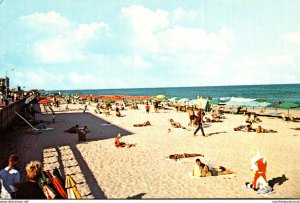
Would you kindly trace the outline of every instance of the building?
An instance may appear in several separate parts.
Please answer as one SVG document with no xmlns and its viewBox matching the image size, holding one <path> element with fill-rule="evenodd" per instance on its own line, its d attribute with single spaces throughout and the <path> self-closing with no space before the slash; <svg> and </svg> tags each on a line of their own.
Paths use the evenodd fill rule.
<svg viewBox="0 0 300 203">
<path fill-rule="evenodd" d="M 8 90 L 9 88 L 9 78 L 7 77 L 5 78 L 0 78 L 0 90 L 1 92 L 5 92 L 6 90 L 6 86 Z"/>
</svg>

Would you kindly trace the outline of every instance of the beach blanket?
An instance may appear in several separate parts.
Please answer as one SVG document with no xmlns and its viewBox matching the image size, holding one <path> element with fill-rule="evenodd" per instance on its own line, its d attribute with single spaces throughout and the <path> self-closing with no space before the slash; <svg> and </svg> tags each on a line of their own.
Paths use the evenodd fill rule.
<svg viewBox="0 0 300 203">
<path fill-rule="evenodd" d="M 250 183 L 246 184 L 248 183 L 245 184 L 240 187 L 243 189 L 245 189 L 250 191 L 257 192 L 255 193 L 259 196 L 264 196 L 264 197 L 269 195 L 277 193 L 273 190 L 273 188 L 268 185 L 256 191 L 252 188 L 251 189 L 251 185 Z"/>
<path fill-rule="evenodd" d="M 34 128 L 34 130 L 39 131 L 46 131 L 53 130 L 55 128 L 50 128 L 42 129 L 38 129 Z"/>
</svg>

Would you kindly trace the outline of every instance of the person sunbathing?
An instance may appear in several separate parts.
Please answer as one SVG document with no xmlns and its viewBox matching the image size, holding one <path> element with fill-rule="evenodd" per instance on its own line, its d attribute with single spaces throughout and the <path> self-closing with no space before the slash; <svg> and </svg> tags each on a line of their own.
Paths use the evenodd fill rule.
<svg viewBox="0 0 300 203">
<path fill-rule="evenodd" d="M 248 114 L 247 118 L 245 122 L 248 123 L 252 124 L 254 121 L 251 117 L 251 114 Z"/>
<path fill-rule="evenodd" d="M 193 176 L 200 177 L 218 176 L 223 175 L 234 174 L 236 173 L 222 166 L 214 167 L 210 167 L 207 165 L 201 162 L 201 161 L 198 157 L 196 160 L 196 164 L 192 173 Z"/>
<path fill-rule="evenodd" d="M 167 158 L 173 159 L 177 161 L 178 159 L 185 158 L 195 157 L 200 156 L 204 157 L 204 155 L 200 154 L 190 154 L 184 153 L 182 154 L 177 154 L 169 155 L 169 157 Z"/>
<path fill-rule="evenodd" d="M 135 144 L 128 144 L 124 142 L 121 142 L 120 140 L 122 136 L 120 132 L 115 139 L 114 142 L 114 143 L 117 148 L 121 147 L 121 148 L 125 147 L 129 148 L 135 146 Z"/>
<path fill-rule="evenodd" d="M 145 122 L 141 124 L 135 124 L 132 126 L 137 127 L 151 126 L 151 123 L 148 121 Z"/>
<path fill-rule="evenodd" d="M 76 124 L 76 126 L 73 126 L 69 129 L 63 132 L 67 132 L 70 133 L 75 134 L 79 132 L 79 125 Z"/>
<path fill-rule="evenodd" d="M 186 128 L 182 126 L 181 123 L 177 122 L 176 123 L 173 119 L 169 119 L 169 121 L 174 128 Z"/>
<path fill-rule="evenodd" d="M 246 125 L 241 125 L 239 126 L 234 128 L 234 131 L 242 131 L 249 132 L 253 132 L 256 130 L 254 129 L 253 129 L 251 124 L 247 124 L 249 125 L 244 126 Z"/>
<path fill-rule="evenodd" d="M 254 117 L 253 122 L 258 123 L 258 122 L 262 122 L 263 121 L 256 116 L 258 115 L 254 115 Z"/>
<path fill-rule="evenodd" d="M 256 130 L 257 133 L 276 133 L 277 131 L 271 129 L 269 130 L 265 129 L 260 126 L 258 126 L 258 128 Z"/>
<path fill-rule="evenodd" d="M 215 117 L 209 117 L 205 116 L 204 118 L 205 122 L 223 122 L 219 119 L 221 118 Z"/>
</svg>

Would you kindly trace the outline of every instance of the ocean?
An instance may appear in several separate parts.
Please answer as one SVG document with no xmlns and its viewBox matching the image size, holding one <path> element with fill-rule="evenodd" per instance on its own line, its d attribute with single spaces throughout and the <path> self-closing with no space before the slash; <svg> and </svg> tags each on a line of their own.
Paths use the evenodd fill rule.
<svg viewBox="0 0 300 203">
<path fill-rule="evenodd" d="M 263 99 L 269 102 L 283 101 L 286 102 L 296 102 L 300 103 L 300 84 L 277 84 L 273 85 L 251 85 L 229 86 L 213 86 L 191 87 L 174 87 L 152 88 L 141 88 L 119 89 L 97 89 L 75 90 L 49 90 L 45 92 L 51 93 L 72 94 L 97 95 L 130 95 L 134 96 L 143 95 L 153 96 L 161 94 L 165 95 L 169 98 L 173 97 L 195 99 L 199 96 L 205 98 L 209 97 L 218 99 L 223 98 L 237 97 L 240 98 Z"/>
</svg>

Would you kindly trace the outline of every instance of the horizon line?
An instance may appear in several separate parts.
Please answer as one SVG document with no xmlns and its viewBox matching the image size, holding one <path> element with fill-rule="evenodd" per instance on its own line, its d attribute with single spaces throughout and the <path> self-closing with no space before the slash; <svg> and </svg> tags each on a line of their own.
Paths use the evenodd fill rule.
<svg viewBox="0 0 300 203">
<path fill-rule="evenodd" d="M 300 83 L 288 83 L 282 84 L 272 83 L 270 84 L 254 84 L 236 85 L 216 85 L 198 86 L 177 86 L 159 87 L 139 87 L 121 88 L 102 88 L 80 89 L 49 89 L 47 90 L 43 89 L 41 90 L 48 91 L 71 91 L 69 90 L 76 91 L 95 90 L 114 90 L 131 89 L 151 89 L 168 88 L 186 88 L 203 87 L 224 87 L 241 86 L 260 86 L 277 85 L 299 85 Z"/>
</svg>

